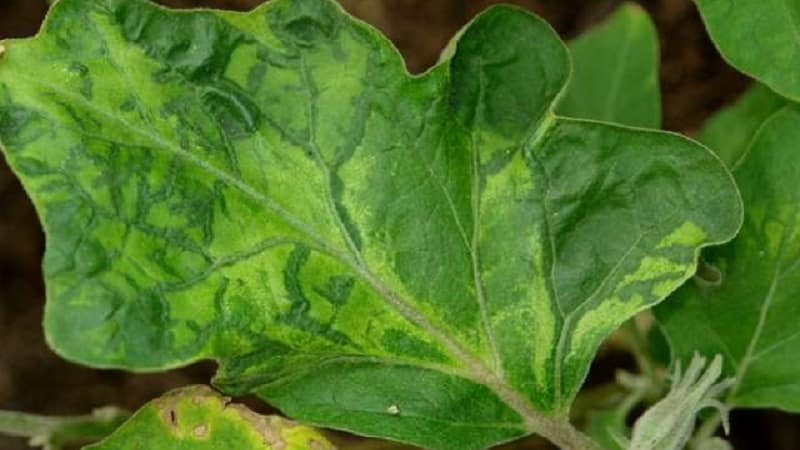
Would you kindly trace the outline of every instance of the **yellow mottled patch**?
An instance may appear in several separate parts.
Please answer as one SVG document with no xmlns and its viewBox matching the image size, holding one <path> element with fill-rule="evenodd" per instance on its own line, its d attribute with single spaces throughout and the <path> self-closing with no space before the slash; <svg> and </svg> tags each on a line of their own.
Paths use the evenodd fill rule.
<svg viewBox="0 0 800 450">
<path fill-rule="evenodd" d="M 225 76 L 231 80 L 242 86 L 247 86 L 247 79 L 252 67 L 260 62 L 257 54 L 258 50 L 257 45 L 240 45 L 234 49 L 230 59 L 232 63 L 227 65 L 226 69 Z"/>
<path fill-rule="evenodd" d="M 621 283 L 617 286 L 617 290 L 624 288 L 638 282 L 648 281 L 663 275 L 671 273 L 681 273 L 685 271 L 685 266 L 663 257 L 648 257 L 643 258 L 639 266 L 635 272 L 624 277 Z"/>
<path fill-rule="evenodd" d="M 378 158 L 364 150 L 363 144 L 355 148 L 353 156 L 340 167 L 338 172 L 340 177 L 348 180 L 348 187 L 343 194 L 342 202 L 351 215 L 353 222 L 362 226 L 373 223 L 377 218 L 375 212 L 362 200 L 369 197 L 374 187 L 369 176 L 364 175 L 380 170 Z M 397 175 L 396 168 L 392 167 L 389 171 L 392 178 Z M 380 125 L 376 128 L 382 129 Z M 379 258 L 384 255 L 377 255 Z"/>
<path fill-rule="evenodd" d="M 533 329 L 535 333 L 534 342 L 533 369 L 535 382 L 543 391 L 550 389 L 551 381 L 549 377 L 548 363 L 552 355 L 552 350 L 556 345 L 555 341 L 558 334 L 556 329 L 557 325 L 553 302 L 548 292 L 546 283 L 547 275 L 541 272 L 532 278 L 532 292 L 531 297 L 532 307 L 535 312 L 535 323 Z M 534 236 L 530 240 L 530 244 L 533 249 L 533 254 L 539 256 L 538 267 L 547 267 L 542 260 L 545 253 L 541 241 Z"/>
<path fill-rule="evenodd" d="M 499 152 L 504 152 L 509 151 L 510 148 L 516 148 L 516 141 L 508 137 L 490 131 L 485 129 L 480 129 L 478 132 L 478 142 L 477 149 L 480 153 L 480 158 L 483 163 L 491 160 Z"/>
<path fill-rule="evenodd" d="M 764 237 L 767 245 L 767 249 L 765 249 L 769 255 L 777 255 L 782 244 L 783 237 L 785 226 L 782 222 L 771 220 L 766 223 L 764 230 Z"/>
<path fill-rule="evenodd" d="M 658 298 L 663 298 L 670 294 L 678 285 L 681 279 L 669 279 L 654 284 L 651 290 L 651 294 Z"/>
<path fill-rule="evenodd" d="M 534 182 L 520 152 L 517 152 L 504 170 L 497 174 L 488 178 L 481 199 L 482 206 L 485 210 L 488 206 L 493 206 L 496 208 L 498 204 L 509 205 L 510 209 L 516 206 L 509 200 L 517 198 L 527 198 L 535 187 Z M 488 157 L 482 154 L 482 160 Z M 501 151 L 509 151 L 505 149 Z"/>
<path fill-rule="evenodd" d="M 582 350 L 595 348 L 598 331 L 616 329 L 627 318 L 632 316 L 642 307 L 644 300 L 640 294 L 635 294 L 628 299 L 624 300 L 617 296 L 605 300 L 589 311 L 582 317 L 578 321 L 573 334 L 573 339 L 570 346 L 570 354 Z"/>
<path fill-rule="evenodd" d="M 708 237 L 704 230 L 692 222 L 686 222 L 667 236 L 658 244 L 657 248 L 660 249 L 676 246 L 694 247 L 703 242 Z"/>
<path fill-rule="evenodd" d="M 215 298 L 216 292 L 222 280 L 217 274 L 209 279 L 215 284 L 209 283 L 198 283 L 190 287 L 180 291 L 169 294 L 168 298 L 170 305 L 170 318 L 176 321 L 190 321 L 199 326 L 205 326 L 214 320 L 216 315 L 211 299 Z M 189 332 L 189 339 L 196 339 L 196 332 Z M 199 299 L 210 299 L 206 302 L 200 302 Z"/>
</svg>

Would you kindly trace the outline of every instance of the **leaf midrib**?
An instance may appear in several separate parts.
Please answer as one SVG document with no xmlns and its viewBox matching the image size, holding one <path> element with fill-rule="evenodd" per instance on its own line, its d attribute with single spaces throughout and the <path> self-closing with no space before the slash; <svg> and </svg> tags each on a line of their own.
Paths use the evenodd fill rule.
<svg viewBox="0 0 800 450">
<path fill-rule="evenodd" d="M 440 342 L 458 360 L 466 367 L 471 375 L 468 379 L 477 384 L 486 386 L 525 420 L 527 431 L 534 431 L 540 428 L 540 423 L 548 423 L 552 420 L 537 410 L 527 398 L 509 385 L 505 378 L 501 378 L 485 367 L 482 361 L 463 349 L 459 343 L 454 340 L 432 323 L 406 300 L 390 288 L 365 266 L 360 265 L 345 253 L 324 240 L 303 222 L 281 207 L 278 203 L 256 191 L 252 186 L 205 162 L 176 145 L 162 139 L 157 135 L 135 126 L 86 100 L 81 96 L 31 76 L 16 72 L 16 76 L 26 80 L 31 84 L 48 88 L 52 93 L 60 95 L 95 112 L 120 125 L 125 129 L 182 158 L 215 177 L 231 185 L 272 211 L 288 224 L 307 236 L 315 242 L 317 250 L 337 259 L 349 267 L 363 279 L 395 309 L 404 317 L 414 323 Z"/>
<path fill-rule="evenodd" d="M 457 228 L 460 233 L 471 260 L 476 297 L 478 301 L 484 332 L 489 343 L 494 365 L 494 371 L 504 379 L 502 362 L 495 342 L 494 335 L 489 318 L 483 286 L 477 247 L 479 236 L 479 222 L 473 222 L 473 235 L 471 241 L 467 240 L 466 232 L 457 213 L 452 199 L 446 189 L 437 179 L 440 187 L 445 197 Z M 345 226 L 338 211 L 332 204 L 330 189 L 330 173 L 320 156 L 321 152 L 311 138 L 309 144 L 314 146 L 314 151 L 325 173 L 329 209 L 336 220 L 340 231 L 357 260 L 365 269 L 367 266 Z M 477 207 L 475 201 L 476 184 L 478 194 L 480 179 L 474 169 L 471 178 L 473 188 L 473 219 L 480 219 L 479 205 Z M 269 43 L 264 41 L 250 31 L 243 30 L 236 24 L 226 20 L 227 24 L 250 36 L 262 45 L 269 46 Z M 303 71 L 304 83 L 308 90 L 310 78 L 303 59 Z M 309 118 L 311 133 L 314 133 L 316 128 L 313 121 L 314 115 L 307 112 Z M 477 146 L 473 145 L 473 159 L 477 157 Z M 483 80 L 481 80 L 481 98 L 484 91 Z M 426 169 L 432 174 L 432 169 L 425 163 Z M 458 353 L 470 353 L 462 348 Z M 433 101 L 433 108 L 440 99 Z M 480 358 L 471 357 L 480 362 Z M 447 82 L 450 83 L 449 72 Z M 267 3 L 265 7 L 270 7 Z"/>
<path fill-rule="evenodd" d="M 333 196 L 331 189 L 331 174 L 329 168 L 322 158 L 322 154 L 316 141 L 317 123 L 318 119 L 317 106 L 318 94 L 310 73 L 304 55 L 300 57 L 303 83 L 310 97 L 307 108 L 306 113 L 308 124 L 308 144 L 312 151 L 317 166 L 323 176 L 325 202 L 330 214 L 334 218 L 336 225 L 352 256 L 357 264 L 363 267 L 367 266 L 352 236 L 345 226 L 341 215 L 335 206 Z"/>
<path fill-rule="evenodd" d="M 480 257 L 481 203 L 481 192 L 480 155 L 477 129 L 472 128 L 471 137 L 471 204 L 473 224 L 472 230 L 471 243 L 468 247 L 472 264 L 473 282 L 475 289 L 475 293 L 481 316 L 482 328 L 488 342 L 493 360 L 494 370 L 501 378 L 505 379 L 503 364 L 497 345 L 493 327 L 489 315 Z M 486 83 L 483 59 L 479 56 L 479 87 L 478 100 L 475 105 L 474 117 L 483 119 L 485 101 Z"/>
</svg>

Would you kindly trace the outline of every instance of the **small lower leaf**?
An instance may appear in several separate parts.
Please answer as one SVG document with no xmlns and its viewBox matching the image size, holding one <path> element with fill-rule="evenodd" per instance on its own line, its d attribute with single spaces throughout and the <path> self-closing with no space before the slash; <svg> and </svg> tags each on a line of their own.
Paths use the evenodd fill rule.
<svg viewBox="0 0 800 450">
<path fill-rule="evenodd" d="M 317 431 L 276 416 L 261 416 L 241 405 L 232 404 L 225 398 L 204 386 L 194 386 L 177 390 L 147 404 L 135 414 L 113 434 L 101 443 L 85 447 L 86 450 L 299 450 L 334 450 L 333 446 Z"/>
</svg>

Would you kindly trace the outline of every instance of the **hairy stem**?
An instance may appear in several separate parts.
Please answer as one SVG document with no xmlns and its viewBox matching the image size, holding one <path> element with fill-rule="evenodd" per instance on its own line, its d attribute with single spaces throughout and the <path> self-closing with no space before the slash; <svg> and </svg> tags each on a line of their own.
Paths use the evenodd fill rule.
<svg viewBox="0 0 800 450">
<path fill-rule="evenodd" d="M 113 407 L 96 409 L 92 414 L 82 416 L 50 417 L 10 411 L 0 411 L 0 434 L 18 437 L 29 438 L 30 445 L 42 447 L 46 450 L 59 450 L 67 444 L 84 443 L 98 441 L 108 436 L 114 431 L 129 417 L 129 413 Z"/>
<path fill-rule="evenodd" d="M 590 437 L 584 434 L 566 420 L 553 420 L 553 422 L 547 425 L 547 431 L 543 430 L 538 433 L 546 438 L 563 450 L 602 450 L 600 446 L 593 441 Z"/>
<path fill-rule="evenodd" d="M 715 435 L 719 428 L 722 422 L 722 416 L 716 412 L 701 424 L 696 430 L 690 444 L 690 448 L 696 448 L 701 443 L 706 441 Z"/>
</svg>

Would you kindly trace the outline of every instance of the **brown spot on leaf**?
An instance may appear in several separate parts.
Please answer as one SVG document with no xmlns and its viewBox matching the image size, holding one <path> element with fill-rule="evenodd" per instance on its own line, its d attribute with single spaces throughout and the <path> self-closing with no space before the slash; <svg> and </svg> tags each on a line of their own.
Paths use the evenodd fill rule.
<svg viewBox="0 0 800 450">
<path fill-rule="evenodd" d="M 224 404 L 227 400 L 208 386 L 192 386 L 171 391 L 153 402 L 160 412 L 162 420 L 169 426 L 175 430 L 179 429 L 179 416 L 177 412 L 178 403 L 183 399 L 190 397 L 194 404 L 198 405 L 207 400 L 216 398 L 221 399 Z"/>
<path fill-rule="evenodd" d="M 194 435 L 197 437 L 205 437 L 208 433 L 208 426 L 204 425 L 200 425 L 196 427 L 195 427 L 193 431 Z"/>
<path fill-rule="evenodd" d="M 2 57 L 5 53 L 6 52 L 6 48 L 2 42 L 0 42 L 0 57 Z"/>
<path fill-rule="evenodd" d="M 280 430 L 294 426 L 294 423 L 285 419 L 275 416 L 265 417 L 254 412 L 242 405 L 235 405 L 228 405 L 240 414 L 242 418 L 249 422 L 254 429 L 262 435 L 266 444 L 273 450 L 282 450 L 286 449 L 288 445 L 283 436 Z"/>
</svg>

